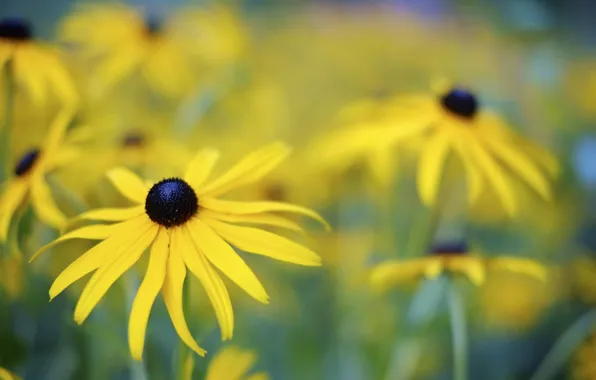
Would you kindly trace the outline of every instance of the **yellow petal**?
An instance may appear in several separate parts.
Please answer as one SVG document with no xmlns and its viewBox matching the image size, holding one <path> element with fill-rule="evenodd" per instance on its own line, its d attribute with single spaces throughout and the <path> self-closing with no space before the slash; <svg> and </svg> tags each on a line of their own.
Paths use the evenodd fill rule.
<svg viewBox="0 0 596 380">
<path fill-rule="evenodd" d="M 202 252 L 200 248 L 195 245 L 187 228 L 184 227 L 173 230 L 172 247 L 176 252 L 180 252 L 184 261 L 191 272 L 199 279 L 207 294 L 214 309 L 220 327 L 222 340 L 231 339 L 233 335 L 234 323 L 234 317 L 232 305 L 227 289 L 220 276 L 211 266 Z"/>
<path fill-rule="evenodd" d="M 488 264 L 492 270 L 506 270 L 530 276 L 546 282 L 548 271 L 546 267 L 535 260 L 523 258 L 501 256 L 496 258 L 489 259 Z"/>
<path fill-rule="evenodd" d="M 244 261 L 234 250 L 231 246 L 227 243 L 208 225 L 200 219 L 196 218 L 188 224 L 188 229 L 196 247 L 199 247 L 201 251 L 210 262 L 251 296 L 262 303 L 268 303 L 268 295 L 260 282 L 252 271 Z"/>
<path fill-rule="evenodd" d="M 251 214 L 241 215 L 225 214 L 211 211 L 207 209 L 201 210 L 201 216 L 208 219 L 210 218 L 230 223 L 237 223 L 261 225 L 280 227 L 302 233 L 306 233 L 299 224 L 286 218 L 275 215 L 263 213 L 261 214 Z"/>
<path fill-rule="evenodd" d="M 127 249 L 135 241 L 134 237 L 138 238 L 143 234 L 148 231 L 151 226 L 148 216 L 141 216 L 132 220 L 119 225 L 118 230 L 107 239 L 89 250 L 68 266 L 56 279 L 49 290 L 51 300 L 73 283 L 87 274 L 95 270 L 115 256 L 120 255 L 122 251 Z"/>
<path fill-rule="evenodd" d="M 254 352 L 241 350 L 235 346 L 228 346 L 219 351 L 209 364 L 206 376 L 206 380 L 242 380 L 248 371 L 249 371 L 256 361 L 256 355 Z"/>
<path fill-rule="evenodd" d="M 471 154 L 466 148 L 465 140 L 460 139 L 456 139 L 453 144 L 456 154 L 460 157 L 467 175 L 468 199 L 469 204 L 474 204 L 478 199 L 482 193 L 484 186 L 484 177 L 482 172 L 474 160 L 472 159 Z"/>
<path fill-rule="evenodd" d="M 433 206 L 436 202 L 438 193 L 440 189 L 443 178 L 443 170 L 448 157 L 449 149 L 451 145 L 449 136 L 441 132 L 437 132 L 427 143 L 421 155 L 418 168 L 417 185 L 422 202 L 428 206 Z"/>
<path fill-rule="evenodd" d="M 542 197 L 546 200 L 552 199 L 550 186 L 548 180 L 540 171 L 523 153 L 509 146 L 507 142 L 487 138 L 483 141 L 493 150 L 494 154 L 507 164 L 524 181 L 538 193 Z"/>
<path fill-rule="evenodd" d="M 122 167 L 121 167 L 110 170 L 107 174 L 109 179 L 122 195 L 136 203 L 144 204 L 148 191 L 143 182 L 138 176 L 131 171 Z"/>
<path fill-rule="evenodd" d="M 5 184 L 4 190 L 0 198 L 0 242 L 5 242 L 7 237 L 11 219 L 14 213 L 25 197 L 28 187 L 27 182 L 20 179 L 15 179 Z"/>
<path fill-rule="evenodd" d="M 56 55 L 47 56 L 44 63 L 45 69 L 46 80 L 58 97 L 62 103 L 68 106 L 76 106 L 78 100 L 74 84 L 72 79 L 67 71 Z"/>
<path fill-rule="evenodd" d="M 479 286 L 485 282 L 486 274 L 486 264 L 484 259 L 469 255 L 456 255 L 452 257 L 447 256 L 443 257 L 446 269 L 452 273 L 461 274 L 470 280 L 474 285 Z"/>
<path fill-rule="evenodd" d="M 307 208 L 302 207 L 287 203 L 270 201 L 250 202 L 240 202 L 223 200 L 212 198 L 202 198 L 200 201 L 200 206 L 204 208 L 219 212 L 219 213 L 240 215 L 265 213 L 270 212 L 280 212 L 301 214 L 302 215 L 307 216 L 321 223 L 329 230 L 330 228 L 329 224 L 316 212 Z"/>
<path fill-rule="evenodd" d="M 229 191 L 235 188 L 253 183 L 257 181 L 269 173 L 276 167 L 286 158 L 290 151 L 289 147 L 282 143 L 277 142 L 269 145 L 248 155 L 232 168 L 215 180 L 198 191 L 199 195 L 204 195 L 215 196 Z"/>
<path fill-rule="evenodd" d="M 391 287 L 402 284 L 410 283 L 418 280 L 424 273 L 426 265 L 428 262 L 422 259 L 417 260 L 399 261 L 396 260 L 384 262 L 373 268 L 370 275 L 370 282 L 372 287 L 377 290 L 382 291 L 389 289 Z"/>
<path fill-rule="evenodd" d="M 173 324 L 176 331 L 184 343 L 200 356 L 204 356 L 207 352 L 197 344 L 189 330 L 184 316 L 183 305 L 183 299 L 182 295 L 184 282 L 186 277 L 186 268 L 179 252 L 171 249 L 169 257 L 166 276 L 162 291 L 164 301 Z"/>
<path fill-rule="evenodd" d="M 395 172 L 397 156 L 387 147 L 385 147 L 372 152 L 368 158 L 368 163 L 374 178 L 381 186 L 389 186 L 396 174 Z"/>
<path fill-rule="evenodd" d="M 55 153 L 59 146 L 69 126 L 73 119 L 76 112 L 75 108 L 71 107 L 63 107 L 59 112 L 53 121 L 49 128 L 45 143 L 44 145 L 46 154 L 51 155 Z"/>
<path fill-rule="evenodd" d="M 115 281 L 127 271 L 138 261 L 145 251 L 152 243 L 158 232 L 159 226 L 153 223 L 148 222 L 142 233 L 136 238 L 129 238 L 129 243 L 119 250 L 119 253 L 104 261 L 91 278 L 84 289 L 75 308 L 74 319 L 79 324 L 83 323 L 88 316 Z"/>
<path fill-rule="evenodd" d="M 186 357 L 184 364 L 184 371 L 183 380 L 192 380 L 195 365 L 193 353 L 189 352 Z"/>
<path fill-rule="evenodd" d="M 112 208 L 96 209 L 85 212 L 79 215 L 75 218 L 69 221 L 69 226 L 83 220 L 108 221 L 121 221 L 131 219 L 144 213 L 145 211 L 144 206 L 134 206 L 136 207 L 124 208 Z"/>
<path fill-rule="evenodd" d="M 270 379 L 269 375 L 265 372 L 257 372 L 259 373 L 255 373 L 245 378 L 247 379 L 244 380 L 268 380 Z"/>
<path fill-rule="evenodd" d="M 32 178 L 31 183 L 31 201 L 33 208 L 39 219 L 52 226 L 59 229 L 65 225 L 67 220 L 64 214 L 59 210 L 54 201 L 49 187 L 40 174 L 38 178 Z"/>
<path fill-rule="evenodd" d="M 290 240 L 270 232 L 250 227 L 244 227 L 232 225 L 214 220 L 206 220 L 216 233 L 231 244 L 244 251 L 262 255 L 278 260 L 306 266 L 317 266 L 321 265 L 321 259 L 316 253 L 305 247 Z M 196 234 L 196 239 L 200 239 L 200 235 Z M 195 240 L 197 243 L 201 240 Z"/>
<path fill-rule="evenodd" d="M 143 353 L 147 324 L 152 306 L 163 285 L 166 273 L 167 263 L 169 252 L 170 237 L 168 231 L 162 228 L 158 233 L 151 250 L 148 267 L 144 279 L 139 288 L 133 304 L 129 320 L 128 335 L 130 348 L 132 357 L 137 360 L 141 360 Z"/>
<path fill-rule="evenodd" d="M 21 380 L 21 378 L 10 372 L 0 367 L 0 380 Z"/>
<path fill-rule="evenodd" d="M 20 85 L 29 93 L 31 101 L 35 106 L 40 107 L 46 102 L 47 96 L 47 86 L 43 77 L 43 72 L 36 66 L 39 56 L 29 49 L 22 50 L 20 49 L 19 53 L 15 55 L 12 61 L 15 82 Z"/>
<path fill-rule="evenodd" d="M 509 215 L 514 216 L 517 212 L 517 203 L 515 197 L 513 188 L 509 182 L 504 172 L 474 136 L 462 133 L 462 137 L 470 148 L 470 151 L 473 155 L 477 164 L 485 174 L 487 181 L 491 183 Z"/>
<path fill-rule="evenodd" d="M 195 189 L 198 189 L 207 179 L 211 173 L 214 166 L 219 157 L 219 151 L 212 149 L 204 149 L 195 156 L 191 162 L 183 178 Z"/>
<path fill-rule="evenodd" d="M 48 244 L 42 247 L 30 258 L 29 262 L 32 262 L 39 257 L 42 253 L 64 241 L 74 239 L 103 240 L 119 232 L 123 225 L 124 224 L 114 224 L 112 225 L 95 225 L 83 227 L 69 232 Z"/>
</svg>

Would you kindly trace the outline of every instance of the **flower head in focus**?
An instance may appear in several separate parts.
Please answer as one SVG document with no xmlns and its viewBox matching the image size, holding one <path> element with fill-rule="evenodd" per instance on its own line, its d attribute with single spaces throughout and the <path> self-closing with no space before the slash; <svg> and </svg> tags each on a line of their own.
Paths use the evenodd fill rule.
<svg viewBox="0 0 596 380">
<path fill-rule="evenodd" d="M 393 286 L 419 280 L 420 278 L 433 279 L 444 273 L 463 276 L 478 286 L 482 285 L 485 281 L 488 270 L 504 270 L 524 274 L 542 280 L 546 280 L 547 270 L 542 264 L 530 259 L 506 256 L 492 257 L 481 257 L 470 252 L 467 243 L 463 241 L 435 245 L 428 256 L 409 260 L 393 260 L 380 263 L 371 271 L 371 285 L 378 289 L 386 289 Z"/>
<path fill-rule="evenodd" d="M 23 152 L 13 169 L 13 176 L 6 181 L 0 195 L 0 241 L 6 241 L 9 229 L 13 215 L 25 199 L 30 199 L 34 212 L 40 220 L 55 228 L 62 228 L 66 222 L 66 218 L 56 205 L 54 201 L 48 184 L 45 178 L 47 174 L 69 162 L 79 153 L 75 147 L 70 147 L 62 144 L 65 132 L 73 117 L 73 112 L 69 109 L 65 109 L 58 114 L 50 128 L 44 143 L 41 147 L 35 147 Z"/>
<path fill-rule="evenodd" d="M 426 205 L 431 206 L 437 202 L 440 186 L 443 180 L 446 163 L 451 155 L 456 156 L 462 164 L 467 177 L 469 203 L 473 203 L 488 186 L 495 191 L 501 203 L 510 216 L 518 212 L 518 203 L 511 185 L 511 180 L 518 179 L 524 182 L 542 198 L 548 201 L 553 197 L 549 178 L 556 176 L 559 170 L 557 161 L 546 151 L 513 132 L 499 116 L 483 108 L 476 95 L 466 88 L 438 83 L 434 86 L 438 95 L 421 95 L 401 96 L 385 101 L 382 106 L 376 107 L 369 105 L 358 113 L 359 117 L 369 114 L 371 116 L 334 132 L 324 141 L 325 146 L 317 149 L 323 165 L 346 166 L 355 160 L 368 159 L 384 178 L 393 174 L 395 152 L 403 149 L 414 141 L 420 142 L 420 148 L 417 178 L 419 197 Z"/>
<path fill-rule="evenodd" d="M 132 355 L 136 360 L 142 357 L 146 327 L 151 308 L 157 295 L 161 290 L 171 319 L 178 334 L 184 342 L 200 356 L 206 352 L 199 347 L 191 335 L 183 314 L 182 295 L 187 269 L 198 278 L 204 287 L 213 306 L 220 326 L 222 339 L 230 339 L 233 333 L 234 319 L 230 298 L 219 272 L 223 273 L 256 300 L 268 304 L 268 295 L 254 273 L 233 248 L 300 265 L 317 266 L 321 264 L 320 258 L 313 251 L 286 238 L 254 226 L 268 226 L 297 231 L 302 231 L 298 224 L 277 214 L 288 213 L 301 214 L 325 223 L 314 211 L 287 203 L 266 201 L 240 202 L 219 199 L 221 195 L 259 180 L 281 162 L 290 151 L 284 144 L 274 143 L 250 154 L 225 173 L 209 182 L 208 178 L 218 158 L 218 153 L 213 150 L 202 150 L 190 163 L 183 177 L 166 178 L 150 186 L 126 168 L 119 168 L 109 171 L 108 176 L 116 188 L 135 205 L 129 208 L 113 208 L 92 210 L 80 215 L 78 219 L 109 221 L 118 223 L 93 225 L 71 231 L 43 248 L 34 255 L 32 260 L 47 249 L 61 242 L 72 239 L 102 240 L 101 242 L 75 260 L 55 280 L 50 289 L 50 297 L 54 298 L 73 283 L 89 273 L 94 272 L 82 293 L 75 309 L 74 318 L 77 323 L 83 323 L 113 283 L 139 260 L 146 249 L 151 248 L 147 271 L 133 304 L 129 322 L 129 341 Z"/>
<path fill-rule="evenodd" d="M 199 79 L 198 75 L 211 66 L 224 65 L 235 60 L 243 48 L 243 31 L 238 22 L 231 13 L 224 9 L 215 7 L 204 10 L 184 9 L 168 16 L 149 11 L 143 11 L 120 4 L 102 5 L 97 4 L 81 7 L 68 17 L 62 26 L 61 35 L 63 40 L 73 44 L 82 57 L 95 65 L 95 75 L 100 93 L 111 89 L 118 83 L 139 73 L 142 79 L 155 91 L 166 96 L 177 97 L 184 95 L 196 85 Z"/>
<path fill-rule="evenodd" d="M 0 69 L 6 73 L 1 82 L 11 81 L 24 90 L 35 105 L 43 105 L 48 101 L 49 93 L 53 93 L 63 104 L 74 105 L 77 100 L 77 94 L 71 78 L 58 52 L 53 48 L 35 40 L 31 24 L 26 20 L 19 18 L 6 18 L 0 20 Z"/>
</svg>

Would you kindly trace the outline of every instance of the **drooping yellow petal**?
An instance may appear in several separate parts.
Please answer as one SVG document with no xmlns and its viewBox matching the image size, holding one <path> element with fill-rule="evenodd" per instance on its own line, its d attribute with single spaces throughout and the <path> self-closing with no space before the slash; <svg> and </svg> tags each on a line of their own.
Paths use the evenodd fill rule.
<svg viewBox="0 0 596 380">
<path fill-rule="evenodd" d="M 112 208 L 96 209 L 85 212 L 79 215 L 73 219 L 69 221 L 69 226 L 82 220 L 111 221 L 120 221 L 132 219 L 137 216 L 142 215 L 145 211 L 144 206 L 134 206 L 136 207 L 124 208 Z"/>
<path fill-rule="evenodd" d="M 492 183 L 497 194 L 501 200 L 505 209 L 510 216 L 514 216 L 517 212 L 517 203 L 515 197 L 513 188 L 507 179 L 506 175 L 494 160 L 484 149 L 474 136 L 470 136 L 463 131 L 462 135 L 470 149 L 476 162 L 483 172 L 484 172 L 488 182 Z"/>
<path fill-rule="evenodd" d="M 209 364 L 207 369 L 206 380 L 242 380 L 247 373 L 255 363 L 257 358 L 255 353 L 247 350 L 242 350 L 235 346 L 228 346 L 219 351 Z"/>
<path fill-rule="evenodd" d="M 196 247 L 200 247 L 201 251 L 211 263 L 251 296 L 262 303 L 268 303 L 268 295 L 260 282 L 252 271 L 240 256 L 234 250 L 231 246 L 227 243 L 208 225 L 197 217 L 188 224 L 188 229 Z"/>
<path fill-rule="evenodd" d="M 61 109 L 49 127 L 47 136 L 44 144 L 45 152 L 49 157 L 56 153 L 56 151 L 59 147 L 62 140 L 69 126 L 72 121 L 76 111 L 75 107 L 69 106 Z"/>
<path fill-rule="evenodd" d="M 498 157 L 504 162 L 524 181 L 537 192 L 540 196 L 546 200 L 550 200 L 552 198 L 551 189 L 547 179 L 534 164 L 530 161 L 526 155 L 507 144 L 509 142 L 503 142 L 498 140 L 488 138 L 483 141 L 488 145 L 497 157 Z"/>
<path fill-rule="evenodd" d="M 210 265 L 199 246 L 195 244 L 187 228 L 184 227 L 173 230 L 172 247 L 176 251 L 181 253 L 182 258 L 191 272 L 199 279 L 207 294 L 214 309 L 220 327 L 222 340 L 231 339 L 233 335 L 234 323 L 234 317 L 232 304 L 226 287 L 220 276 Z"/>
<path fill-rule="evenodd" d="M 134 243 L 153 226 L 148 217 L 144 215 L 120 225 L 117 231 L 104 241 L 98 244 L 86 252 L 69 265 L 54 281 L 49 291 L 51 300 L 73 283 L 87 274 L 99 268 L 100 266 L 114 257 L 119 255 Z"/>
<path fill-rule="evenodd" d="M 259 373 L 255 373 L 245 378 L 247 379 L 244 380 L 268 380 L 270 379 L 269 375 L 265 372 L 257 372 Z"/>
<path fill-rule="evenodd" d="M 46 55 L 44 62 L 46 80 L 50 86 L 62 103 L 68 106 L 76 106 L 78 101 L 76 92 L 73 81 L 69 74 L 57 56 L 52 54 L 53 55 Z"/>
<path fill-rule="evenodd" d="M 400 261 L 395 260 L 384 262 L 373 268 L 370 275 L 370 282 L 372 287 L 377 290 L 383 291 L 397 285 L 409 283 L 416 281 L 424 274 L 425 268 L 427 261 L 423 259 L 418 260 Z"/>
<path fill-rule="evenodd" d="M 183 380 L 192 380 L 192 378 L 195 366 L 194 358 L 194 354 L 193 353 L 189 351 L 186 357 L 184 364 L 184 371 Z"/>
<path fill-rule="evenodd" d="M 275 215 L 265 213 L 259 214 L 248 214 L 244 215 L 240 214 L 225 214 L 204 209 L 205 210 L 201 210 L 201 217 L 209 219 L 210 218 L 230 223 L 252 224 L 257 225 L 263 225 L 275 227 L 280 227 L 302 233 L 305 233 L 304 229 L 297 223 L 286 218 Z"/>
<path fill-rule="evenodd" d="M 14 74 L 14 79 L 17 84 L 22 86 L 29 94 L 33 104 L 38 107 L 44 104 L 47 98 L 47 87 L 43 75 L 43 71 L 39 70 L 37 64 L 40 56 L 32 49 L 24 49 L 18 49 L 12 61 L 12 65 Z"/>
<path fill-rule="evenodd" d="M 194 189 L 198 189 L 207 179 L 211 173 L 213 168 L 219 157 L 219 151 L 212 149 L 205 149 L 197 153 L 189 165 L 184 176 L 185 181 Z"/>
<path fill-rule="evenodd" d="M 198 191 L 199 195 L 215 196 L 229 191 L 235 188 L 247 185 L 255 182 L 270 172 L 282 162 L 290 152 L 290 148 L 282 143 L 278 142 L 269 145 L 259 150 L 252 153 L 247 156 L 225 173 Z"/>
<path fill-rule="evenodd" d="M 93 225 L 80 228 L 69 232 L 61 236 L 57 239 L 42 247 L 30 258 L 29 262 L 32 262 L 49 249 L 64 241 L 74 239 L 103 240 L 115 234 L 120 231 L 120 228 L 125 228 L 125 223 L 118 223 L 120 224 L 106 225 Z"/>
<path fill-rule="evenodd" d="M 6 241 L 11 220 L 14 213 L 25 197 L 28 189 L 28 185 L 26 181 L 20 179 L 16 179 L 6 183 L 2 194 L 0 197 L 0 242 Z"/>
<path fill-rule="evenodd" d="M 248 202 L 241 202 L 224 200 L 212 198 L 202 198 L 200 201 L 200 205 L 205 208 L 225 214 L 234 214 L 238 215 L 255 214 L 274 212 L 281 212 L 301 214 L 302 215 L 307 216 L 321 223 L 329 230 L 330 228 L 329 224 L 316 212 L 307 208 L 302 207 L 287 203 L 270 201 Z"/>
<path fill-rule="evenodd" d="M 421 155 L 418 168 L 417 183 L 418 191 L 422 202 L 428 206 L 433 206 L 436 202 L 443 178 L 443 172 L 451 144 L 450 137 L 443 132 L 437 132 L 427 143 Z"/>
<path fill-rule="evenodd" d="M 33 208 L 39 219 L 52 226 L 59 229 L 65 225 L 67 220 L 66 216 L 59 210 L 54 201 L 49 187 L 40 174 L 38 178 L 32 179 L 31 184 L 31 201 Z"/>
<path fill-rule="evenodd" d="M 445 268 L 450 272 L 463 275 L 471 281 L 474 285 L 479 286 L 484 283 L 486 276 L 486 267 L 485 262 L 482 258 L 466 255 L 457 255 L 452 257 L 447 256 L 443 257 Z"/>
<path fill-rule="evenodd" d="M 543 265 L 535 260 L 524 258 L 502 256 L 489 259 L 488 264 L 491 270 L 506 270 L 530 276 L 543 281 L 546 281 L 548 274 L 548 269 Z"/>
<path fill-rule="evenodd" d="M 0 380 L 21 380 L 21 378 L 10 372 L 0 367 Z"/>
<path fill-rule="evenodd" d="M 115 281 L 133 266 L 140 258 L 156 237 L 160 227 L 153 223 L 148 223 L 149 228 L 144 231 L 137 239 L 131 239 L 132 244 L 127 245 L 125 249 L 121 249 L 118 254 L 105 261 L 101 265 L 93 275 L 85 287 L 79 299 L 75 308 L 74 319 L 79 324 L 83 323 L 88 316 Z"/>
<path fill-rule="evenodd" d="M 110 170 L 107 174 L 107 176 L 120 193 L 127 198 L 136 203 L 144 204 L 148 191 L 142 179 L 131 171 L 122 167 L 121 167 Z"/>
<path fill-rule="evenodd" d="M 166 275 L 162 291 L 164 301 L 173 324 L 176 331 L 184 343 L 200 356 L 204 356 L 207 352 L 197 344 L 189 330 L 184 316 L 183 305 L 183 286 L 186 276 L 186 268 L 179 252 L 170 249 Z"/>
<path fill-rule="evenodd" d="M 389 186 L 396 174 L 395 172 L 397 156 L 389 147 L 383 147 L 371 153 L 368 158 L 368 163 L 374 178 L 381 186 Z"/>
<path fill-rule="evenodd" d="M 244 251 L 267 256 L 277 260 L 308 266 L 317 266 L 321 265 L 321 259 L 316 253 L 305 247 L 290 240 L 270 232 L 250 227 L 246 227 L 236 226 L 210 219 L 205 221 L 220 236 L 234 246 Z M 197 234 L 197 239 L 201 236 Z"/>
<path fill-rule="evenodd" d="M 468 151 L 464 140 L 460 139 L 456 139 L 453 142 L 454 149 L 456 153 L 460 158 L 462 162 L 467 175 L 467 181 L 468 201 L 470 205 L 475 203 L 482 193 L 484 186 L 484 177 L 482 172 L 479 168 L 477 164 L 473 159 L 470 152 Z"/>
<path fill-rule="evenodd" d="M 132 357 L 137 360 L 141 360 L 144 346 L 147 325 L 152 306 L 163 285 L 166 273 L 167 263 L 169 252 L 170 237 L 169 233 L 166 229 L 161 228 L 153 244 L 150 254 L 149 264 L 144 279 L 139 288 L 133 304 L 129 320 L 128 335 L 130 348 Z"/>
</svg>

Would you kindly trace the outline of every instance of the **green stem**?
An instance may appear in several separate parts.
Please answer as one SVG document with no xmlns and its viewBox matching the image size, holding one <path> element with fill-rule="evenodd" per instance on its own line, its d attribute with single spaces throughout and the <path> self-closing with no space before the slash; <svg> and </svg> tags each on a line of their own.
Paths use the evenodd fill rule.
<svg viewBox="0 0 596 380">
<path fill-rule="evenodd" d="M 465 306 L 463 297 L 459 290 L 455 281 L 451 278 L 448 298 L 448 302 L 452 335 L 452 342 L 454 366 L 454 380 L 466 380 L 468 377 L 468 346 L 466 325 Z"/>
<path fill-rule="evenodd" d="M 4 112 L 2 124 L 0 128 L 0 153 L 2 162 L 0 166 L 0 182 L 3 182 L 7 180 L 10 169 L 9 165 L 10 155 L 10 139 L 13 116 L 15 86 L 14 85 L 12 64 L 10 60 L 5 65 L 3 72 L 4 96 Z"/>
<path fill-rule="evenodd" d="M 547 380 L 553 378 L 560 372 L 561 368 L 567 361 L 577 347 L 592 331 L 596 323 L 596 309 L 592 309 L 581 316 L 563 333 L 555 343 L 531 378 L 531 380 Z"/>
</svg>

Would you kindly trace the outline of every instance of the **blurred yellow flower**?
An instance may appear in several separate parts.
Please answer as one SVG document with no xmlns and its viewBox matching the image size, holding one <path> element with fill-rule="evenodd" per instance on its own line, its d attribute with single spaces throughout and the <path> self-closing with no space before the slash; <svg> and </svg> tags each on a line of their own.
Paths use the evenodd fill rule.
<svg viewBox="0 0 596 380">
<path fill-rule="evenodd" d="M 492 326 L 515 331 L 520 331 L 532 327 L 539 319 L 546 310 L 555 300 L 555 290 L 550 281 L 540 281 L 535 278 L 509 272 L 492 273 L 480 289 L 479 299 L 482 312 L 487 323 Z"/>
<path fill-rule="evenodd" d="M 62 103 L 73 105 L 77 100 L 77 94 L 71 78 L 59 54 L 54 48 L 35 41 L 31 25 L 25 20 L 17 18 L 5 18 L 0 21 L 0 69 L 5 70 L 8 76 L 2 78 L 3 85 L 6 86 L 5 80 L 13 81 L 20 87 L 24 88 L 34 105 L 44 105 L 48 100 L 48 93 L 53 93 Z"/>
<path fill-rule="evenodd" d="M 218 351 L 209 364 L 207 370 L 205 380 L 266 380 L 270 377 L 264 372 L 260 372 L 249 375 L 248 374 L 255 363 L 257 359 L 256 352 L 249 350 L 243 350 L 235 346 L 228 346 Z"/>
<path fill-rule="evenodd" d="M 431 206 L 437 202 L 440 186 L 443 180 L 445 165 L 452 153 L 459 157 L 467 175 L 469 204 L 473 204 L 488 184 L 495 191 L 509 215 L 515 215 L 518 210 L 518 201 L 511 187 L 511 177 L 519 178 L 545 200 L 552 198 L 549 178 L 558 174 L 558 163 L 549 153 L 514 133 L 498 115 L 481 108 L 477 97 L 467 89 L 449 86 L 441 81 L 434 84 L 439 96 L 421 95 L 400 96 L 386 101 L 382 107 L 373 107 L 369 104 L 358 112 L 358 114 L 373 112 L 374 116 L 333 132 L 317 146 L 318 158 L 325 165 L 347 166 L 356 160 L 369 159 L 383 178 L 394 174 L 395 151 L 415 139 L 422 140 L 417 178 L 419 197 L 426 205 Z"/>
<path fill-rule="evenodd" d="M 596 305 L 596 260 L 588 257 L 581 257 L 571 261 L 568 265 L 567 269 L 566 278 L 570 287 L 571 295 L 578 297 L 581 301 L 591 305 Z"/>
<path fill-rule="evenodd" d="M 416 281 L 421 277 L 428 279 L 433 279 L 445 273 L 464 276 L 477 286 L 483 285 L 488 270 L 505 270 L 520 273 L 544 281 L 547 276 L 547 269 L 542 265 L 534 260 L 507 256 L 492 257 L 480 257 L 470 253 L 466 242 L 455 243 L 441 244 L 434 246 L 429 256 L 405 261 L 395 260 L 387 261 L 379 264 L 372 270 L 370 280 L 373 287 L 380 290 L 384 290 L 390 287 Z"/>
<path fill-rule="evenodd" d="M 20 380 L 21 378 L 8 371 L 3 368 L 0 367 L 0 380 Z"/>
<path fill-rule="evenodd" d="M 274 214 L 280 212 L 301 214 L 325 223 L 314 211 L 287 203 L 275 202 L 238 202 L 219 199 L 220 195 L 259 180 L 281 162 L 289 153 L 288 147 L 280 143 L 274 143 L 250 154 L 226 172 L 212 181 L 207 180 L 219 156 L 217 151 L 209 149 L 199 152 L 191 162 L 183 178 L 167 178 L 152 185 L 145 182 L 127 169 L 119 168 L 109 171 L 108 176 L 116 188 L 127 198 L 136 204 L 132 207 L 99 209 L 83 213 L 78 219 L 113 221 L 117 224 L 86 226 L 70 232 L 39 250 L 31 260 L 52 246 L 70 239 L 103 240 L 99 244 L 82 255 L 61 273 L 50 288 L 50 297 L 54 298 L 73 283 L 89 273 L 94 272 L 75 307 L 74 320 L 80 324 L 84 321 L 115 281 L 135 264 L 151 245 L 151 251 L 147 271 L 134 302 L 129 321 L 129 344 L 133 358 L 140 360 L 142 356 L 146 329 L 150 311 L 156 297 L 161 290 L 169 313 L 175 328 L 182 340 L 200 356 L 206 352 L 197 345 L 188 328 L 183 313 L 183 286 L 188 268 L 202 283 L 213 306 L 220 326 L 222 339 L 230 339 L 233 333 L 234 319 L 231 301 L 226 287 L 215 268 L 221 271 L 256 300 L 267 304 L 269 297 L 257 277 L 232 247 L 245 251 L 300 265 L 317 266 L 321 264 L 319 256 L 309 249 L 286 238 L 259 228 L 242 226 L 247 224 L 278 227 L 296 231 L 303 231 L 297 223 Z"/>
<path fill-rule="evenodd" d="M 50 128 L 44 143 L 41 147 L 32 148 L 21 156 L 14 168 L 13 176 L 7 180 L 0 196 L 0 241 L 6 240 L 12 216 L 24 200 L 29 196 L 35 213 L 40 220 L 56 228 L 60 228 L 64 226 L 66 218 L 54 202 L 49 186 L 45 179 L 46 174 L 65 164 L 76 156 L 78 152 L 76 148 L 62 145 L 62 141 L 66 130 L 72 120 L 74 113 L 71 109 L 64 109 L 58 114 Z"/>
<path fill-rule="evenodd" d="M 591 380 L 596 379 L 596 333 L 593 333 L 577 350 L 574 355 L 571 365 L 572 379 L 577 380 Z"/>
<path fill-rule="evenodd" d="M 118 83 L 139 73 L 144 81 L 155 91 L 166 96 L 175 97 L 185 95 L 198 83 L 199 75 L 209 69 L 232 62 L 240 55 L 244 46 L 244 33 L 239 22 L 230 11 L 219 7 L 213 7 L 204 9 L 182 9 L 168 16 L 132 8 L 122 4 L 99 5 L 100 4 L 82 6 L 66 19 L 61 30 L 61 36 L 64 41 L 72 43 L 84 59 L 97 65 L 93 76 L 97 79 L 96 89 L 100 93 L 110 90 Z"/>
<path fill-rule="evenodd" d="M 23 287 L 23 258 L 17 246 L 17 241 L 13 242 L 12 252 L 8 254 L 5 254 L 0 257 L 0 284 L 7 296 L 11 299 L 16 299 L 21 295 Z"/>
</svg>

